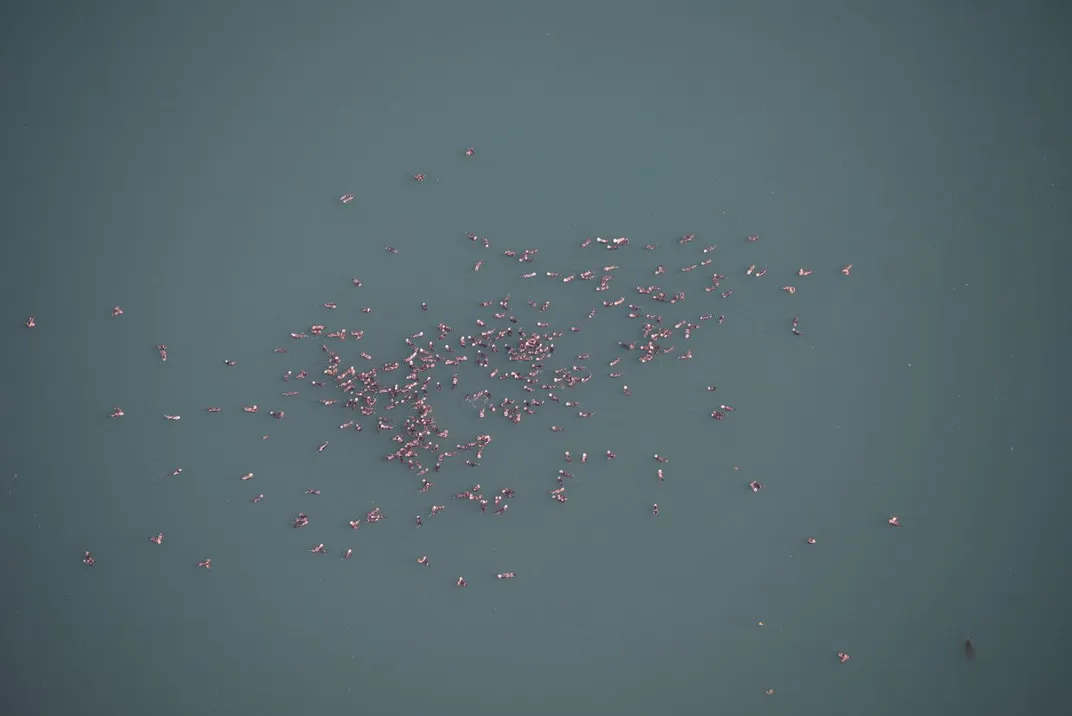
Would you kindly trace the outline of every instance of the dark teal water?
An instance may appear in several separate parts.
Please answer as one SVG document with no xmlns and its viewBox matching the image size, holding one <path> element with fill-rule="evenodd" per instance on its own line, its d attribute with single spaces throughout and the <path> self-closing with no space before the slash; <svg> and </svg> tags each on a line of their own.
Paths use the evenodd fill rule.
<svg viewBox="0 0 1072 716">
<path fill-rule="evenodd" d="M 327 2 L 34 4 L 7 8 L 2 24 L 4 311 L 3 670 L 0 683 L 12 714 L 221 714 L 361 711 L 536 714 L 982 714 L 1057 713 L 1069 633 L 1067 434 L 1063 270 L 1070 263 L 1069 11 L 1059 3 L 753 3 L 401 4 L 391 9 Z M 349 365 L 402 359 L 404 337 L 444 320 L 459 334 L 477 332 L 478 302 L 509 294 L 521 325 L 544 319 L 563 332 L 557 358 L 589 352 L 593 381 L 564 394 L 594 418 L 549 403 L 519 425 L 479 417 L 462 395 L 486 387 L 518 399 L 521 391 L 462 365 L 460 389 L 431 395 L 437 421 L 460 442 L 481 431 L 495 436 L 477 470 L 449 462 L 423 496 L 413 475 L 385 461 L 388 434 L 337 430 L 355 414 L 316 402 L 329 394 L 279 380 L 286 369 L 322 376 L 321 342 L 287 338 L 315 323 L 366 331 L 362 342 L 331 343 Z M 726 316 L 673 343 L 696 358 L 606 366 L 642 326 L 600 303 L 621 296 L 674 322 L 708 312 Z M 449 496 L 475 483 L 518 490 L 507 516 L 483 518 Z M 611 290 L 544 278 L 619 264 Z M 684 304 L 656 304 L 632 289 L 653 283 L 689 293 Z M 565 506 L 546 498 L 558 468 L 574 472 Z M 587 236 L 632 238 L 620 252 L 578 248 Z M 376 505 L 390 518 L 353 533 L 346 524 Z M 417 531 L 412 516 L 438 503 L 448 508 Z M 681 274 L 712 243 L 713 266 Z M 714 269 L 732 298 L 702 291 Z M 723 401 L 738 409 L 719 423 L 708 416 Z M 501 253 L 538 247 L 531 265 Z M 313 519 L 304 531 L 288 525 L 300 509 Z M 759 281 L 744 276 L 750 263 L 770 268 Z M 651 454 L 669 455 L 661 484 Z M 489 251 L 465 239 L 470 230 L 490 239 Z M 566 466 L 562 450 L 596 458 Z"/>
</svg>

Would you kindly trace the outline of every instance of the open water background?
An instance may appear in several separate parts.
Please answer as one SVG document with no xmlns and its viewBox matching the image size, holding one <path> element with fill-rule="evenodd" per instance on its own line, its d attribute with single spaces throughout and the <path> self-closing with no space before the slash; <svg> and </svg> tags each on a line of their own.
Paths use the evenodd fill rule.
<svg viewBox="0 0 1072 716">
<path fill-rule="evenodd" d="M 1069 639 L 1068 410 L 1065 268 L 1070 265 L 1069 8 L 1060 2 L 353 3 L 12 2 L 3 10 L 1 178 L 4 431 L 0 515 L 5 714 L 282 714 L 323 712 L 515 714 L 1058 714 Z M 499 396 L 523 394 L 464 365 L 459 389 L 431 397 L 450 444 L 486 430 L 495 438 L 478 470 L 449 462 L 424 496 L 412 474 L 382 460 L 388 436 L 336 429 L 351 414 L 315 402 L 328 394 L 279 379 L 285 369 L 322 371 L 321 342 L 287 338 L 314 323 L 367 331 L 362 343 L 330 343 L 350 365 L 364 349 L 380 363 L 405 357 L 404 337 L 445 320 L 458 334 L 476 331 L 477 302 L 508 294 L 523 325 L 538 319 L 526 300 L 553 301 L 545 318 L 564 331 L 555 359 L 590 351 L 592 382 L 562 395 L 597 413 L 586 421 L 551 403 L 519 425 L 479 417 L 462 395 L 489 386 Z M 619 296 L 676 320 L 723 313 L 677 346 L 695 360 L 621 361 L 628 399 L 606 365 L 641 326 L 599 303 Z M 508 516 L 482 518 L 449 496 L 475 483 L 518 490 Z M 597 457 L 574 471 L 566 506 L 546 499 L 565 449 Z M 609 292 L 542 277 L 620 265 Z M 684 304 L 654 304 L 632 288 L 653 283 L 689 293 Z M 618 253 L 578 247 L 584 237 L 626 235 L 633 244 Z M 390 518 L 354 533 L 345 525 L 376 505 Z M 713 269 L 727 275 L 728 301 L 701 290 Z M 412 516 L 436 502 L 448 509 L 416 531 Z M 539 248 L 533 265 L 503 258 L 504 249 Z M 679 273 L 715 243 L 711 269 Z M 654 452 L 669 456 L 664 484 L 655 480 Z M 722 401 L 738 408 L 720 423 L 708 415 Z M 760 281 L 743 276 L 752 262 L 771 269 Z M 304 531 L 288 526 L 300 509 L 313 521 Z M 464 239 L 469 230 L 491 239 L 490 251 Z M 961 646 L 970 634 L 978 655 L 969 663 Z"/>
</svg>

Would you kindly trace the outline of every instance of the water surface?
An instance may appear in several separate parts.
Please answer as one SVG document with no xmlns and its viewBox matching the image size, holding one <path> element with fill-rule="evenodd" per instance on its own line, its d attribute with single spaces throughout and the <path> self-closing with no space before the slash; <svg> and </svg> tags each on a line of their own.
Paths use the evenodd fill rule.
<svg viewBox="0 0 1072 716">
<path fill-rule="evenodd" d="M 392 9 L 330 3 L 114 3 L 92 10 L 54 2 L 9 9 L 4 23 L 3 264 L 5 431 L 3 521 L 5 690 L 15 714 L 278 714 L 359 708 L 401 714 L 436 708 L 475 714 L 793 713 L 798 714 L 1004 714 L 1053 709 L 1064 655 L 1068 491 L 1059 441 L 1069 432 L 1059 272 L 1069 261 L 1068 12 L 1058 3 L 773 3 L 404 4 Z M 566 355 L 590 352 L 594 379 L 576 393 L 591 421 L 556 405 L 517 426 L 479 417 L 462 396 L 486 383 L 467 365 L 459 389 L 432 396 L 438 421 L 460 440 L 488 430 L 496 440 L 477 470 L 452 463 L 423 497 L 412 474 L 385 463 L 387 435 L 337 431 L 349 413 L 322 407 L 306 384 L 298 398 L 281 398 L 283 371 L 325 367 L 317 343 L 286 338 L 316 322 L 366 331 L 362 343 L 341 345 L 349 365 L 363 349 L 382 361 L 404 357 L 402 338 L 442 321 L 474 333 L 477 302 L 511 294 L 517 316 L 536 320 L 525 300 L 553 301 L 546 320 L 585 328 L 562 339 Z M 675 319 L 720 312 L 688 341 L 694 361 L 622 359 L 627 399 L 605 365 L 641 327 L 601 303 L 655 282 L 689 291 L 684 305 L 651 307 Z M 448 498 L 475 482 L 519 491 L 505 518 L 481 518 Z M 525 270 L 572 272 L 620 263 L 613 290 L 518 278 Z M 546 499 L 564 450 L 600 455 L 610 448 L 620 457 L 575 466 L 566 506 Z M 709 244 L 731 299 L 703 293 L 704 271 L 677 274 Z M 586 236 L 631 236 L 630 249 L 604 256 L 578 247 Z M 376 505 L 391 518 L 353 534 L 345 525 Z M 435 502 L 449 509 L 417 531 L 411 518 Z M 519 266 L 501 251 L 539 248 L 536 264 Z M 654 452 L 670 456 L 664 484 L 655 480 Z M 708 415 L 722 401 L 738 409 L 721 423 Z M 314 520 L 306 531 L 288 524 L 304 508 Z M 751 263 L 771 269 L 761 281 L 743 276 Z M 492 241 L 487 252 L 464 238 L 471 230 Z M 970 634 L 978 657 L 967 663 L 961 644 Z M 321 559 L 306 552 L 319 541 L 333 551 Z M 282 423 L 262 411 L 286 408 Z"/>
</svg>

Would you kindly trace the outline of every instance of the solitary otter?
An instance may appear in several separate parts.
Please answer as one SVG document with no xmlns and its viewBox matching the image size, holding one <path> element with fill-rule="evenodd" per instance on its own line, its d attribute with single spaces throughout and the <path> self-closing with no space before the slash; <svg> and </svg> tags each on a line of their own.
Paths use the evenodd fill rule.
<svg viewBox="0 0 1072 716">
<path fill-rule="evenodd" d="M 971 638 L 970 637 L 965 640 L 964 645 L 964 650 L 965 654 L 968 659 L 973 659 L 975 654 L 974 649 Z"/>
</svg>

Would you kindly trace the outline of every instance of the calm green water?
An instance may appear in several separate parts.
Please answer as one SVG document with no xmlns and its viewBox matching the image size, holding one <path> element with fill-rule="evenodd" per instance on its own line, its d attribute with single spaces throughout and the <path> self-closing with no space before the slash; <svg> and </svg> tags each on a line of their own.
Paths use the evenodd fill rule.
<svg viewBox="0 0 1072 716">
<path fill-rule="evenodd" d="M 329 2 L 36 4 L 5 10 L 3 50 L 3 393 L 3 691 L 12 714 L 279 714 L 333 712 L 512 714 L 1055 714 L 1068 630 L 1066 435 L 1068 389 L 1059 272 L 1070 263 L 1069 11 L 1059 3 L 597 3 L 549 4 L 406 3 L 391 10 Z M 423 496 L 414 475 L 382 460 L 389 436 L 336 429 L 352 413 L 320 405 L 310 385 L 280 382 L 284 370 L 322 372 L 320 342 L 288 339 L 315 322 L 367 332 L 362 343 L 332 343 L 348 364 L 404 358 L 403 338 L 445 320 L 459 334 L 476 332 L 477 302 L 505 296 L 524 325 L 541 318 L 565 331 L 556 359 L 589 352 L 593 381 L 562 395 L 597 413 L 590 421 L 550 403 L 519 425 L 479 417 L 462 396 L 488 386 L 500 397 L 524 395 L 463 365 L 459 389 L 431 396 L 438 420 L 459 442 L 486 430 L 496 439 L 477 470 L 449 462 Z M 623 296 L 672 322 L 710 311 L 727 317 L 675 342 L 695 360 L 621 361 L 622 380 L 606 377 L 619 340 L 637 340 L 641 324 L 599 304 Z M 518 490 L 508 516 L 483 519 L 449 496 L 475 483 Z M 568 505 L 547 500 L 564 449 L 597 457 L 572 469 Z M 611 290 L 541 278 L 619 264 Z M 632 290 L 653 283 L 689 293 L 684 304 L 655 304 Z M 578 248 L 585 236 L 625 236 L 633 245 L 617 253 Z M 353 533 L 346 525 L 376 505 L 391 518 Z M 702 291 L 712 269 L 727 275 L 728 300 Z M 436 503 L 448 509 L 417 531 L 412 516 Z M 713 266 L 681 274 L 712 243 Z M 738 409 L 720 423 L 708 415 L 722 401 Z M 538 247 L 533 265 L 501 253 Z M 300 509 L 313 519 L 305 531 L 288 526 Z M 771 271 L 757 282 L 743 275 L 753 262 Z M 493 242 L 489 251 L 464 239 L 470 230 Z M 671 457 L 659 484 L 653 452 Z M 978 656 L 967 662 L 961 644 L 970 634 Z M 553 302 L 546 315 L 528 309 L 527 300 Z"/>
</svg>

